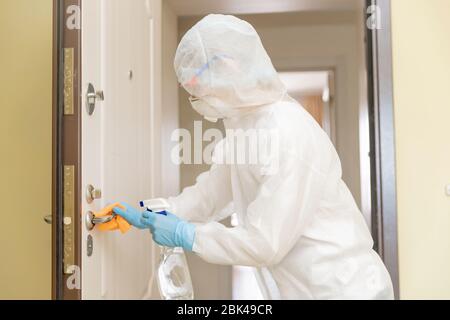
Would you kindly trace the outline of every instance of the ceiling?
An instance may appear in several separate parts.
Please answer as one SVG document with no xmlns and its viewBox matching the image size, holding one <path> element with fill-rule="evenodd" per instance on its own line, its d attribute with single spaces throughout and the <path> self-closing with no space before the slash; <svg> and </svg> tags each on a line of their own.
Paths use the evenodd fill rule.
<svg viewBox="0 0 450 320">
<path fill-rule="evenodd" d="M 178 16 L 188 16 L 203 15 L 211 13 L 236 14 L 247 14 L 270 13 L 316 11 L 355 11 L 362 8 L 364 0 L 247 0 L 245 1 L 239 0 L 166 0 Z"/>
</svg>

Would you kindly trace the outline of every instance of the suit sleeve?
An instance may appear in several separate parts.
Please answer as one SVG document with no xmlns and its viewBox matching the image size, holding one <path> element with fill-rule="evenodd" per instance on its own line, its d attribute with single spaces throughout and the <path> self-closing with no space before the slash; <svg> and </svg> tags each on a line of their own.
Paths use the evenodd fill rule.
<svg viewBox="0 0 450 320">
<path fill-rule="evenodd" d="M 308 222 L 317 210 L 325 180 L 325 175 L 314 169 L 310 163 L 301 159 L 297 156 L 288 156 L 281 163 L 276 173 L 262 179 L 256 198 L 250 204 L 247 209 L 247 221 L 245 225 L 232 228 L 228 228 L 218 223 L 213 222 L 197 226 L 194 250 L 201 258 L 211 263 L 226 265 L 271 266 L 279 263 L 293 247 L 304 232 Z"/>
<path fill-rule="evenodd" d="M 230 170 L 229 166 L 214 164 L 208 172 L 203 173 L 198 177 L 195 185 L 185 188 L 179 196 L 168 199 L 171 207 L 170 211 L 179 217 L 187 221 L 194 222 L 200 222 L 217 221 L 225 218 L 227 215 L 231 214 L 231 210 L 225 210 L 232 200 L 231 183 Z"/>
</svg>

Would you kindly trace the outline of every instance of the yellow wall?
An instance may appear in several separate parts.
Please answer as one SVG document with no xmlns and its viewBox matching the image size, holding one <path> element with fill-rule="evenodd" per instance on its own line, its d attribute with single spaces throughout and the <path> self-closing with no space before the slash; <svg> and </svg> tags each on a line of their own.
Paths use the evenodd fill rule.
<svg viewBox="0 0 450 320">
<path fill-rule="evenodd" d="M 0 7 L 0 178 L 0 220 L 2 224 L 0 235 L 1 252 L 0 269 L 0 299 L 51 299 L 51 227 L 43 222 L 43 216 L 51 214 L 52 144 L 52 0 L 0 0 Z"/>
<path fill-rule="evenodd" d="M 397 148 L 399 251 L 401 297 L 405 299 L 428 298 L 443 298 L 450 299 L 450 197 L 445 197 L 444 186 L 450 183 L 450 99 L 450 0 L 392 0 L 395 117 Z"/>
</svg>

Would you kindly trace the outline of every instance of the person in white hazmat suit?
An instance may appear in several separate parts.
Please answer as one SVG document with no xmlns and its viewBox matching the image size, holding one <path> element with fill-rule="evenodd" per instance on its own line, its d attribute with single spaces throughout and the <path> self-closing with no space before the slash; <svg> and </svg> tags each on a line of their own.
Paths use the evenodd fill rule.
<svg viewBox="0 0 450 320">
<path fill-rule="evenodd" d="M 177 50 L 174 65 L 179 82 L 190 95 L 193 108 L 209 120 L 222 119 L 228 134 L 215 150 L 217 154 L 229 153 L 228 132 L 234 130 L 276 133 L 276 154 L 267 157 L 264 163 L 232 163 L 217 161 L 208 172 L 201 175 L 194 186 L 186 188 L 179 196 L 168 199 L 171 206 L 167 216 L 146 212 L 142 213 L 125 204 L 126 209 L 115 208 L 115 212 L 139 228 L 149 228 L 155 241 L 163 246 L 181 247 L 194 252 L 205 261 L 216 264 L 252 266 L 257 268 L 262 292 L 268 299 L 393 299 L 393 289 L 390 277 L 381 259 L 373 249 L 373 241 L 362 215 L 342 178 L 341 164 L 336 151 L 326 134 L 310 115 L 295 101 L 288 96 L 257 33 L 250 24 L 233 16 L 212 14 L 205 17 L 184 35 Z M 217 221 L 223 218 L 223 209 L 231 203 L 240 223 L 235 227 L 227 227 Z M 225 151 L 217 151 L 221 146 Z"/>
</svg>

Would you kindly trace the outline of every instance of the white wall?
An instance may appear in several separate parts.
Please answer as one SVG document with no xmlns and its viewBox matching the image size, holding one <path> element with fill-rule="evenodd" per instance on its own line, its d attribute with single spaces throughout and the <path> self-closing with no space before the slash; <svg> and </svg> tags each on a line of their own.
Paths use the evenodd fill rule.
<svg viewBox="0 0 450 320">
<path fill-rule="evenodd" d="M 369 113 L 368 106 L 368 79 L 366 59 L 365 32 L 366 18 L 363 8 L 361 11 L 357 13 L 357 18 L 356 22 L 357 28 L 357 37 L 358 49 L 357 53 L 358 65 L 359 113 L 359 141 L 360 161 L 361 209 L 368 225 L 371 226 L 372 214 L 371 189 L 370 139 Z"/>
<path fill-rule="evenodd" d="M 165 197 L 177 195 L 180 191 L 180 167 L 171 161 L 171 149 L 177 144 L 171 141 L 171 136 L 173 131 L 179 128 L 178 86 L 176 77 L 173 66 L 174 57 L 178 43 L 178 26 L 177 17 L 165 0 L 162 3 L 162 37 L 163 41 L 162 52 L 162 133 L 161 139 L 162 143 L 161 151 L 163 176 L 162 183 L 162 192 L 161 196 Z"/>
</svg>

